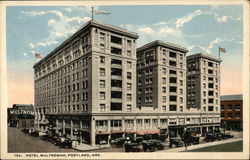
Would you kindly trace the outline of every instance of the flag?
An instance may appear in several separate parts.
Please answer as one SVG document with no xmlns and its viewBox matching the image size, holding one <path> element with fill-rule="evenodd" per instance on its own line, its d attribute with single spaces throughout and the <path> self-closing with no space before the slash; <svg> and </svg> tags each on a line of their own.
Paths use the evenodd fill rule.
<svg viewBox="0 0 250 160">
<path fill-rule="evenodd" d="M 221 52 L 225 53 L 226 51 L 226 49 L 224 48 L 220 48 L 219 46 L 219 52 Z"/>
<path fill-rule="evenodd" d="M 35 58 L 42 58 L 42 55 L 37 53 L 35 53 Z"/>
<path fill-rule="evenodd" d="M 93 13 L 96 14 L 106 14 L 107 15 L 111 13 L 105 11 L 99 10 L 94 10 Z"/>
</svg>

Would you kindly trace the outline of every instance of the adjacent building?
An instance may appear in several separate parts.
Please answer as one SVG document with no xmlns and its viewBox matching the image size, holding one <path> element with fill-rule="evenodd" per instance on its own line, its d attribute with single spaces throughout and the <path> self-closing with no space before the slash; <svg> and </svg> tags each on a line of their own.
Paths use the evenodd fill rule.
<svg viewBox="0 0 250 160">
<path fill-rule="evenodd" d="M 21 128 L 27 128 L 32 129 L 34 126 L 34 117 L 35 117 L 33 105 L 23 104 L 14 104 L 12 108 L 8 108 L 8 126 L 12 127 Z"/>
<path fill-rule="evenodd" d="M 188 51 L 186 48 L 173 44 L 157 40 L 156 40 L 141 47 L 137 49 L 137 106 L 142 112 L 149 111 L 153 114 L 158 114 L 160 121 L 165 121 L 166 126 L 160 125 L 160 127 L 165 127 L 173 131 L 176 136 L 178 128 L 181 128 L 178 133 L 182 135 L 187 115 L 186 112 L 186 54 Z"/>
<path fill-rule="evenodd" d="M 189 121 L 196 121 L 196 124 L 200 124 L 199 125 L 202 130 L 202 133 L 219 128 L 220 124 L 220 64 L 221 60 L 216 57 L 206 54 L 199 53 L 193 55 L 187 56 L 187 109 L 189 113 L 193 115 Z"/>
<path fill-rule="evenodd" d="M 220 97 L 221 103 L 220 110 L 221 108 L 221 126 L 226 129 L 228 130 L 241 131 L 243 130 L 243 99 L 242 94 L 238 94 L 236 95 L 224 95 Z"/>
</svg>

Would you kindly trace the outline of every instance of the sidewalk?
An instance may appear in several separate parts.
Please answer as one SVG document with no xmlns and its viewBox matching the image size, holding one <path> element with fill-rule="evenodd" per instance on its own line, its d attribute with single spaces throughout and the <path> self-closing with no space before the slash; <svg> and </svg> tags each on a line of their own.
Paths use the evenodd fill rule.
<svg viewBox="0 0 250 160">
<path fill-rule="evenodd" d="M 232 138 L 234 139 L 223 140 L 214 142 L 210 142 L 202 144 L 188 146 L 187 149 L 190 150 L 201 148 L 212 146 L 218 145 L 220 144 L 224 144 L 228 143 L 235 142 L 243 140 L 242 138 Z M 166 150 L 162 150 L 158 152 L 180 152 L 185 151 L 185 147 L 179 147 L 181 148 L 175 148 Z"/>
<path fill-rule="evenodd" d="M 75 148 L 73 145 L 73 149 L 80 151 L 91 151 L 107 148 L 111 147 L 107 145 L 103 145 L 99 146 L 100 145 L 92 146 L 87 144 L 81 143 L 83 144 L 77 145 Z"/>
</svg>

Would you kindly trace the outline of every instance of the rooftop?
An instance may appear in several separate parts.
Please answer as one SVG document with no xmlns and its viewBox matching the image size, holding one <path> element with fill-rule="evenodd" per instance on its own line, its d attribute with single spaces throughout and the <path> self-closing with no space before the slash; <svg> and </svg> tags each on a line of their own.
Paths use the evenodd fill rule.
<svg viewBox="0 0 250 160">
<path fill-rule="evenodd" d="M 189 51 L 184 47 L 182 47 L 178 45 L 167 42 L 165 42 L 160 40 L 156 40 L 154 41 L 153 41 L 142 46 L 138 48 L 137 47 L 137 52 L 151 47 L 157 46 L 161 46 L 176 50 L 183 52 L 185 52 L 185 53 Z"/>
<path fill-rule="evenodd" d="M 64 41 L 52 51 L 38 62 L 33 66 L 33 68 L 37 67 L 40 63 L 41 64 L 47 59 L 52 56 L 66 45 L 77 36 L 84 30 L 90 27 L 96 27 L 101 28 L 114 32 L 123 34 L 137 39 L 138 37 L 138 35 L 134 32 L 127 31 L 126 29 L 115 26 L 109 24 L 105 24 L 101 22 L 95 20 L 91 20 L 86 23 L 80 28 L 72 35 Z"/>
<path fill-rule="evenodd" d="M 243 100 L 243 95 L 241 94 L 237 94 L 233 95 L 224 95 L 220 96 L 221 100 L 221 101 L 225 101 L 236 100 Z"/>
<path fill-rule="evenodd" d="M 221 58 L 220 60 L 218 57 L 208 54 L 200 53 L 196 53 L 198 54 L 194 54 L 187 56 L 187 60 L 189 60 L 199 58 L 204 58 L 219 62 L 221 62 Z"/>
</svg>

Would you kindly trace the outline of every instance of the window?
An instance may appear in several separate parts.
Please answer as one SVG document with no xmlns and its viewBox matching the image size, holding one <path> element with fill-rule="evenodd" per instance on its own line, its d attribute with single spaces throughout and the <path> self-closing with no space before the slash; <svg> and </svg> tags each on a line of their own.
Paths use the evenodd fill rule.
<svg viewBox="0 0 250 160">
<path fill-rule="evenodd" d="M 120 91 L 111 91 L 111 98 L 116 98 L 121 99 L 122 97 L 122 92 Z"/>
<path fill-rule="evenodd" d="M 111 64 L 120 65 L 122 65 L 122 61 L 117 59 L 111 59 Z"/>
<path fill-rule="evenodd" d="M 180 112 L 183 112 L 183 106 L 180 106 Z"/>
<path fill-rule="evenodd" d="M 105 88 L 105 80 L 100 80 L 100 88 Z"/>
<path fill-rule="evenodd" d="M 214 107 L 213 106 L 209 106 L 208 109 L 208 111 L 213 111 L 214 109 Z"/>
<path fill-rule="evenodd" d="M 99 111 L 102 111 L 100 112 L 105 111 L 105 104 L 100 104 L 99 109 Z"/>
<path fill-rule="evenodd" d="M 180 80 L 180 85 L 183 86 L 183 80 Z"/>
<path fill-rule="evenodd" d="M 208 95 L 211 96 L 215 95 L 214 94 L 214 92 L 212 91 L 208 91 Z"/>
<path fill-rule="evenodd" d="M 178 73 L 174 70 L 169 70 L 169 74 L 173 74 L 176 75 Z"/>
<path fill-rule="evenodd" d="M 170 77 L 169 79 L 170 83 L 177 83 L 177 78 L 173 77 Z"/>
<path fill-rule="evenodd" d="M 100 76 L 105 76 L 105 68 L 100 68 Z"/>
<path fill-rule="evenodd" d="M 170 59 L 169 64 L 171 66 L 176 66 L 176 61 L 171 61 Z"/>
<path fill-rule="evenodd" d="M 232 118 L 232 113 L 228 113 L 227 116 L 228 118 Z"/>
<path fill-rule="evenodd" d="M 240 113 L 238 112 L 235 113 L 235 118 L 240 118 Z"/>
<path fill-rule="evenodd" d="M 213 83 L 209 83 L 208 86 L 208 88 L 214 88 L 214 84 Z"/>
<path fill-rule="evenodd" d="M 131 101 L 132 99 L 132 98 L 131 94 L 127 94 L 127 101 Z"/>
<path fill-rule="evenodd" d="M 176 111 L 177 110 L 177 106 L 175 105 L 170 105 L 170 106 L 169 110 L 172 111 Z"/>
<path fill-rule="evenodd" d="M 96 126 L 98 127 L 102 127 L 107 126 L 107 121 L 99 120 L 96 121 Z"/>
<path fill-rule="evenodd" d="M 132 90 L 132 84 L 131 83 L 127 83 L 127 89 L 128 91 Z"/>
<path fill-rule="evenodd" d="M 162 96 L 162 102 L 166 102 L 166 96 Z"/>
<path fill-rule="evenodd" d="M 127 72 L 127 79 L 132 79 L 132 73 L 131 72 Z"/>
<path fill-rule="evenodd" d="M 100 100 L 105 100 L 105 92 L 100 92 Z"/>
<path fill-rule="evenodd" d="M 211 67 L 213 67 L 213 63 L 212 62 L 208 62 L 208 66 Z"/>
<path fill-rule="evenodd" d="M 130 112 L 132 111 L 132 107 L 129 103 L 127 106 L 127 111 Z"/>
<path fill-rule="evenodd" d="M 208 69 L 208 74 L 213 74 L 213 70 Z"/>
<path fill-rule="evenodd" d="M 105 57 L 104 56 L 100 56 L 100 63 L 104 64 L 105 62 Z"/>
<path fill-rule="evenodd" d="M 232 104 L 228 104 L 228 110 L 232 110 Z"/>
<path fill-rule="evenodd" d="M 122 50 L 118 48 L 112 47 L 111 48 L 111 52 L 112 54 L 121 55 L 122 54 Z"/>
<path fill-rule="evenodd" d="M 127 61 L 127 68 L 130 69 L 132 68 L 132 62 L 131 61 Z"/>
<path fill-rule="evenodd" d="M 177 87 L 173 86 L 170 86 L 169 88 L 170 92 L 175 92 L 176 94 L 177 90 Z"/>
<path fill-rule="evenodd" d="M 176 54 L 177 55 L 175 52 L 171 52 L 170 50 L 169 57 L 176 58 Z"/>
<path fill-rule="evenodd" d="M 162 87 L 162 92 L 165 93 L 166 93 L 166 87 Z"/>
<path fill-rule="evenodd" d="M 166 75 L 166 68 L 162 68 L 163 75 Z"/>
<path fill-rule="evenodd" d="M 111 105 L 111 111 L 121 111 L 122 109 L 122 103 L 116 103 L 112 102 Z"/>
<path fill-rule="evenodd" d="M 162 111 L 166 111 L 166 106 L 162 106 Z"/>
<path fill-rule="evenodd" d="M 162 78 L 162 83 L 165 84 L 166 84 L 166 78 Z"/>
<path fill-rule="evenodd" d="M 208 101 L 208 103 L 214 103 L 214 99 L 209 98 Z"/>
<path fill-rule="evenodd" d="M 111 127 L 121 127 L 122 125 L 122 124 L 121 120 L 111 120 Z"/>
<path fill-rule="evenodd" d="M 111 43 L 122 44 L 122 38 L 111 35 Z"/>
<path fill-rule="evenodd" d="M 235 104 L 235 108 L 236 110 L 240 110 L 240 104 Z"/>
<path fill-rule="evenodd" d="M 225 109 L 224 105 L 221 105 L 221 110 L 224 110 Z"/>
<path fill-rule="evenodd" d="M 177 101 L 177 96 L 170 96 L 170 101 L 175 102 Z"/>
</svg>

